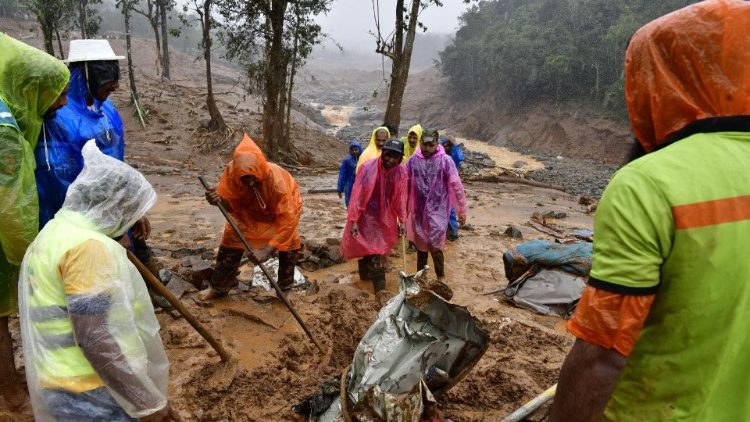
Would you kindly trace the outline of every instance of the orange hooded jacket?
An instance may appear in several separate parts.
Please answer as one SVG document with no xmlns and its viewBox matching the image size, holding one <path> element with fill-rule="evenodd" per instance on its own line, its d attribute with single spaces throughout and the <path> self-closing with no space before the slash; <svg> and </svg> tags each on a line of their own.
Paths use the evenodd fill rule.
<svg viewBox="0 0 750 422">
<path fill-rule="evenodd" d="M 233 209 L 231 213 L 243 234 L 252 247 L 258 249 L 270 245 L 280 251 L 291 251 L 299 249 L 301 245 L 298 227 L 302 209 L 302 201 L 298 185 L 291 175 L 279 166 L 266 160 L 262 152 L 246 133 L 234 152 L 232 160 L 226 165 L 217 190 L 220 196 L 230 202 Z M 241 242 L 227 222 L 221 244 L 227 248 L 245 249 Z M 250 174 L 259 180 L 256 189 L 248 189 L 239 178 Z"/>
<path fill-rule="evenodd" d="M 638 30 L 632 38 L 626 53 L 625 72 L 625 95 L 634 135 L 646 152 L 651 152 L 660 145 L 670 142 L 672 136 L 694 122 L 707 118 L 750 115 L 750 46 L 750 2 L 735 0 L 712 0 L 699 3 L 655 20 Z M 699 46 L 693 43 L 696 39 L 702 40 Z M 700 37 L 689 35 L 700 32 Z"/>
</svg>

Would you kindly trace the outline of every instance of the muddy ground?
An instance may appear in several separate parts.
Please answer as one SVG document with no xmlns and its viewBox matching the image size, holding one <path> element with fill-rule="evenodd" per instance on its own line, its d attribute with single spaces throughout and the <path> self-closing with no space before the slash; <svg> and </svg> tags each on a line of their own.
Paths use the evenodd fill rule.
<svg viewBox="0 0 750 422">
<path fill-rule="evenodd" d="M 190 291 L 181 299 L 239 360 L 238 371 L 227 378 L 217 356 L 184 320 L 160 311 L 161 334 L 170 360 L 170 397 L 185 421 L 265 421 L 304 420 L 291 411 L 291 407 L 349 364 L 360 337 L 374 320 L 379 309 L 370 284 L 359 282 L 354 261 L 315 271 L 304 271 L 309 281 L 320 288 L 294 291 L 289 298 L 330 355 L 323 357 L 305 336 L 288 311 L 267 292 L 257 289 L 238 291 L 208 307 L 198 305 Z M 525 224 L 534 212 L 563 211 L 568 216 L 557 223 L 564 228 L 591 228 L 592 220 L 574 195 L 525 185 L 466 181 L 471 229 L 462 231 L 460 240 L 450 243 L 446 252 L 447 281 L 454 291 L 453 302 L 464 305 L 482 322 L 491 335 L 491 347 L 467 377 L 438 401 L 445 416 L 455 421 L 498 420 L 554 383 L 563 359 L 573 340 L 565 331 L 563 319 L 536 315 L 498 300 L 496 292 L 506 286 L 501 254 L 523 240 L 548 237 Z M 183 256 L 200 256 L 211 261 L 220 240 L 224 221 L 218 210 L 205 203 L 197 175 L 204 175 L 215 184 L 243 129 L 261 143 L 257 100 L 237 94 L 236 74 L 227 68 L 216 72 L 220 107 L 234 132 L 230 137 L 206 133 L 201 127 L 206 120 L 199 63 L 178 54 L 173 83 L 162 83 L 149 68 L 149 58 L 143 53 L 137 73 L 143 104 L 149 111 L 148 125 L 144 130 L 134 118 L 124 89 L 113 96 L 126 124 L 127 160 L 151 180 L 160 197 L 149 215 L 153 228 L 150 243 L 161 266 L 186 275 Z M 298 148 L 306 153 L 306 162 L 289 168 L 302 187 L 304 208 L 300 231 L 306 239 L 323 243 L 340 238 L 346 216 L 343 202 L 334 194 L 308 194 L 308 189 L 335 187 L 337 166 L 346 150 L 346 140 L 330 136 L 347 125 L 351 110 L 340 104 L 327 104 L 323 122 L 297 112 L 292 133 Z M 544 165 L 533 157 L 485 144 L 472 146 L 493 157 L 499 166 L 510 168 L 519 161 L 525 162 L 514 172 L 541 171 Z M 395 293 L 397 272 L 404 269 L 404 258 L 396 247 L 389 260 L 388 289 Z M 521 230 L 525 239 L 510 239 L 502 234 L 511 223 Z M 406 271 L 415 271 L 416 256 L 406 254 Z M 29 407 L 14 415 L 17 420 L 30 420 Z M 147 42 L 138 39 L 136 51 L 151 51 Z M 239 277 L 242 282 L 250 278 L 251 269 L 247 266 Z M 22 349 L 17 347 L 17 361 L 20 366 Z"/>
</svg>

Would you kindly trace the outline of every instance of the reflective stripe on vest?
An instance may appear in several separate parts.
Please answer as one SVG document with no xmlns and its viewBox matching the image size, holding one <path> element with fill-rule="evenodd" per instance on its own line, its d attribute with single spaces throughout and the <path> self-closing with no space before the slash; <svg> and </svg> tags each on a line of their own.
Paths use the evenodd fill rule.
<svg viewBox="0 0 750 422">
<path fill-rule="evenodd" d="M 16 121 L 14 117 L 6 103 L 1 97 L 0 99 L 0 126 L 7 126 L 12 127 L 21 132 L 21 130 Z"/>
</svg>

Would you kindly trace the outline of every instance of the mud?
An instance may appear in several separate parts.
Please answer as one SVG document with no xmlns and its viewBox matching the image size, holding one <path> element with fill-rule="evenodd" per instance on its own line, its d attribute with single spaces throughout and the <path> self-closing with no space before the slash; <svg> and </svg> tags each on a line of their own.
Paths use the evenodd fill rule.
<svg viewBox="0 0 750 422">
<path fill-rule="evenodd" d="M 237 358 L 237 366 L 229 369 L 185 321 L 160 312 L 161 332 L 170 362 L 170 399 L 185 421 L 265 421 L 300 420 L 290 408 L 348 365 L 360 338 L 374 320 L 379 309 L 370 284 L 358 281 L 355 262 L 346 262 L 313 271 L 304 270 L 309 280 L 318 284 L 319 291 L 292 291 L 290 299 L 326 351 L 318 351 L 282 304 L 261 290 L 238 291 L 206 308 L 195 303 L 195 293 L 186 293 L 181 300 Z M 572 338 L 564 332 L 564 320 L 538 315 L 500 302 L 491 294 L 507 285 L 502 268 L 501 254 L 521 241 L 501 235 L 509 224 L 519 228 L 524 239 L 549 238 L 525 224 L 534 212 L 563 211 L 569 216 L 559 222 L 565 229 L 592 228 L 592 219 L 574 196 L 551 190 L 511 184 L 466 182 L 471 230 L 462 230 L 460 240 L 449 243 L 445 254 L 447 282 L 455 294 L 451 301 L 465 306 L 489 328 L 493 341 L 487 353 L 466 378 L 438 401 L 444 415 L 456 421 L 498 420 L 555 382 L 555 378 Z M 200 67 L 192 58 L 176 54 L 172 84 L 162 84 L 153 74 L 147 54 L 154 48 L 142 39 L 135 42 L 139 90 L 150 117 L 145 130 L 133 118 L 125 88 L 112 97 L 125 122 L 127 142 L 126 159 L 146 175 L 158 193 L 158 201 L 149 214 L 152 227 L 150 243 L 161 266 L 179 272 L 183 258 L 194 255 L 210 260 L 219 244 L 225 221 L 217 210 L 206 203 L 196 176 L 204 175 L 215 184 L 238 138 L 206 134 L 200 126 L 206 121 Z M 346 142 L 324 133 L 318 124 L 296 113 L 292 135 L 308 161 L 290 168 L 303 189 L 304 210 L 300 229 L 305 238 L 325 245 L 328 239 L 340 238 L 347 211 L 336 194 L 306 194 L 309 189 L 335 186 L 337 165 L 346 152 Z M 235 93 L 218 95 L 219 107 L 236 135 L 245 130 L 262 144 L 257 100 Z M 526 172 L 542 168 L 539 160 L 510 150 L 467 142 L 468 147 L 485 153 L 501 167 Z M 398 271 L 416 271 L 416 254 L 402 255 L 398 244 L 388 261 L 388 289 L 395 294 Z M 217 70 L 216 92 L 238 91 L 239 74 L 228 68 Z M 342 129 L 359 110 L 325 108 L 329 121 Z M 29 407 L 14 415 L 19 420 L 30 419 Z M 367 103 L 366 97 L 355 93 L 349 101 Z M 14 339 L 19 339 L 17 324 L 13 326 Z M 18 363 L 22 362 L 20 348 L 16 348 Z M 519 168 L 512 166 L 519 161 L 527 163 Z M 124 50 L 117 40 L 116 51 Z M 239 278 L 247 277 L 248 266 Z"/>
</svg>

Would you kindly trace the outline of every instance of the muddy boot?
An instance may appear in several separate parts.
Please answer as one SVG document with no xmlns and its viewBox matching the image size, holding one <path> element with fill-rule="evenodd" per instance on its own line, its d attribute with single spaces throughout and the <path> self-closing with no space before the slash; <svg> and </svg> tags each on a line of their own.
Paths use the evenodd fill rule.
<svg viewBox="0 0 750 422">
<path fill-rule="evenodd" d="M 386 289 L 385 270 L 381 264 L 373 268 L 370 274 L 375 294 L 382 290 Z"/>
<path fill-rule="evenodd" d="M 364 257 L 358 260 L 358 269 L 359 277 L 361 281 L 370 281 L 369 266 L 368 267 L 369 261 L 369 257 Z"/>
</svg>

